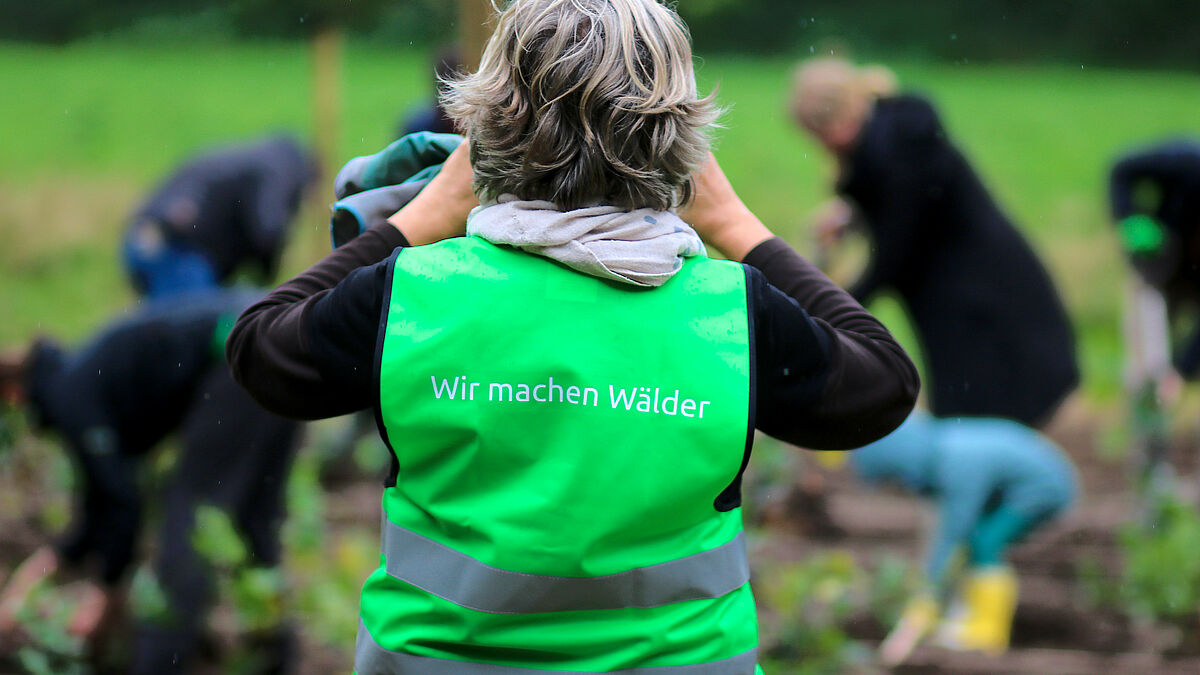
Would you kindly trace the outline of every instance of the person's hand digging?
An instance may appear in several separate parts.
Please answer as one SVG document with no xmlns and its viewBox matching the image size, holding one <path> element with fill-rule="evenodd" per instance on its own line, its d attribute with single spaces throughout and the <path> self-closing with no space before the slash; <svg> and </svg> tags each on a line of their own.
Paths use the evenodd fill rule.
<svg viewBox="0 0 1200 675">
<path fill-rule="evenodd" d="M 907 604 L 897 624 L 881 644 L 879 650 L 879 658 L 882 664 L 889 667 L 897 666 L 906 660 L 916 646 L 934 629 L 940 613 L 938 603 L 930 593 L 922 592 L 911 599 Z"/>
<path fill-rule="evenodd" d="M 0 641 L 11 637 L 18 627 L 17 614 L 25 603 L 31 591 L 41 582 L 51 577 L 58 571 L 59 563 L 57 555 L 51 547 L 43 547 L 38 549 L 16 568 L 0 595 Z"/>
</svg>

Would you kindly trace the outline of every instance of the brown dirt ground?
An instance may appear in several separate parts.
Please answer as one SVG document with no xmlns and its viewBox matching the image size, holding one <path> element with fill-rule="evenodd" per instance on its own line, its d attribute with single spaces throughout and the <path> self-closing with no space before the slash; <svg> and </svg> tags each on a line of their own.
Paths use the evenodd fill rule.
<svg viewBox="0 0 1200 675">
<path fill-rule="evenodd" d="M 1049 430 L 1078 466 L 1085 493 L 1079 506 L 1014 550 L 1013 561 L 1021 577 L 1021 599 L 1014 624 L 1013 648 L 1001 658 L 959 653 L 928 647 L 919 648 L 906 665 L 892 672 L 914 675 L 953 673 L 1091 674 L 1101 672 L 1158 674 L 1200 672 L 1200 654 L 1167 656 L 1163 645 L 1178 637 L 1134 625 L 1125 615 L 1084 605 L 1075 582 L 1075 566 L 1080 557 L 1089 556 L 1114 575 L 1118 564 L 1113 532 L 1135 512 L 1136 503 L 1128 484 L 1126 466 L 1099 458 L 1096 420 L 1069 406 Z M 864 562 L 885 551 L 918 558 L 920 536 L 928 520 L 920 503 L 900 494 L 867 489 L 841 473 L 817 473 L 828 496 L 828 513 L 843 535 L 832 539 L 808 536 L 814 526 L 808 505 L 796 502 L 795 495 L 775 495 L 759 510 L 772 535 L 757 554 L 775 561 L 794 561 L 821 550 L 846 550 Z M 0 515 L 0 579 L 6 579 L 13 566 L 42 541 L 44 528 L 34 516 L 41 504 L 37 497 L 24 503 L 4 502 Z M 328 499 L 327 520 L 331 527 L 350 524 L 374 526 L 378 521 L 378 483 L 361 480 L 336 487 Z M 301 655 L 298 675 L 318 675 L 346 671 L 353 646 L 327 647 L 304 635 L 301 616 Z M 870 617 L 857 617 L 845 627 L 852 636 L 872 645 L 881 639 L 886 629 Z M 1194 438 L 1177 441 L 1172 453 L 1176 466 L 1191 474 L 1196 452 Z M 0 494 L 18 492 L 22 476 L 0 474 Z M 0 674 L 19 672 L 10 654 L 0 653 Z M 219 661 L 212 661 L 197 671 L 206 675 L 223 672 Z"/>
</svg>

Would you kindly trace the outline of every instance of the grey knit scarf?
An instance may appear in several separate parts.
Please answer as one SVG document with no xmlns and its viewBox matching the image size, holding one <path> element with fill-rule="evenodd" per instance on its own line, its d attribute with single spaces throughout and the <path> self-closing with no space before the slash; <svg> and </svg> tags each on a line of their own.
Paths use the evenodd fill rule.
<svg viewBox="0 0 1200 675">
<path fill-rule="evenodd" d="M 467 223 L 467 235 L 478 236 L 495 244 L 507 245 L 555 260 L 585 274 L 639 286 L 660 286 L 681 269 L 685 257 L 705 255 L 703 243 L 695 231 L 674 213 L 644 209 L 625 211 L 613 206 L 599 205 L 564 212 L 548 201 L 521 201 L 510 195 L 502 195 L 496 203 L 482 205 L 472 211 Z"/>
</svg>

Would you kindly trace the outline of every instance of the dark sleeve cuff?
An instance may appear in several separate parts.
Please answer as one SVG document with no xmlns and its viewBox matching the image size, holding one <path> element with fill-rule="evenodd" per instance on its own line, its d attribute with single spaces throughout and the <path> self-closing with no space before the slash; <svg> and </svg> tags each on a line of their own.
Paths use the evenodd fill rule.
<svg viewBox="0 0 1200 675">
<path fill-rule="evenodd" d="M 772 281 L 772 275 L 767 271 L 778 267 L 782 262 L 782 258 L 789 258 L 797 255 L 788 243 L 779 237 L 775 236 L 760 243 L 747 254 L 743 262 L 763 272 L 767 277 L 768 281 Z"/>
<path fill-rule="evenodd" d="M 405 247 L 410 246 L 409 242 L 401 231 L 389 223 L 385 222 L 376 225 L 368 229 L 367 232 L 376 232 L 389 250 L 393 250 L 398 247 Z"/>
</svg>

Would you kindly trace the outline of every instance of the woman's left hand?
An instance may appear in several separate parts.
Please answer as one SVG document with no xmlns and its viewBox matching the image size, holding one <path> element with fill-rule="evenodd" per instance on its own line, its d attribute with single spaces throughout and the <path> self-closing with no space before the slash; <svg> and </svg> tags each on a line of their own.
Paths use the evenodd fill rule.
<svg viewBox="0 0 1200 675">
<path fill-rule="evenodd" d="M 401 231 L 412 246 L 434 243 L 446 239 L 464 235 L 467 216 L 479 202 L 472 189 L 473 173 L 470 163 L 468 142 L 463 142 L 446 160 L 441 170 L 406 206 L 389 218 L 388 222 Z"/>
</svg>

